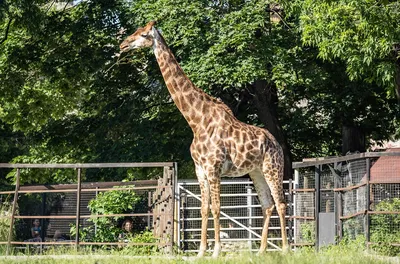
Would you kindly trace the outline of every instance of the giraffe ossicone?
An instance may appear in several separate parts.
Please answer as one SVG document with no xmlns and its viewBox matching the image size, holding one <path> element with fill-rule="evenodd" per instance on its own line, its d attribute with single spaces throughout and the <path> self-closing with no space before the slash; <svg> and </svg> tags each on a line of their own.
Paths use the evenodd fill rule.
<svg viewBox="0 0 400 264">
<path fill-rule="evenodd" d="M 262 208 L 264 219 L 260 248 L 258 253 L 263 253 L 267 247 L 268 225 L 273 210 L 275 206 L 279 214 L 282 237 L 282 247 L 284 251 L 288 249 L 286 229 L 286 206 L 283 193 L 283 172 L 284 160 L 282 148 L 270 132 L 262 128 L 246 124 L 236 119 L 229 107 L 219 100 L 207 94 L 193 84 L 183 71 L 160 33 L 155 27 L 155 22 L 152 21 L 129 36 L 121 43 L 120 48 L 121 52 L 126 52 L 133 49 L 152 47 L 167 87 L 174 102 L 192 129 L 194 138 L 190 147 L 191 154 L 195 165 L 196 173 L 200 186 L 202 203 L 201 208 L 202 221 L 201 230 L 201 241 L 198 256 L 203 256 L 207 248 L 207 229 L 209 210 L 213 213 L 215 241 L 213 257 L 217 257 L 221 251 L 220 228 L 220 186 L 221 176 L 239 177 L 248 174 L 254 183 Z"/>
</svg>

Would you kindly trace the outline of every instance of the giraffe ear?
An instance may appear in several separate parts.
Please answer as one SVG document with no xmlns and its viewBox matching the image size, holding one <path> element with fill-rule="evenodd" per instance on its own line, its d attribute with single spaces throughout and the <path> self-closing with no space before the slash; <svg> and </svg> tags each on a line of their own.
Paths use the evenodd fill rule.
<svg viewBox="0 0 400 264">
<path fill-rule="evenodd" d="M 156 21 L 150 21 L 150 23 L 149 21 L 145 27 L 146 30 L 150 30 L 155 24 L 156 26 Z"/>
</svg>

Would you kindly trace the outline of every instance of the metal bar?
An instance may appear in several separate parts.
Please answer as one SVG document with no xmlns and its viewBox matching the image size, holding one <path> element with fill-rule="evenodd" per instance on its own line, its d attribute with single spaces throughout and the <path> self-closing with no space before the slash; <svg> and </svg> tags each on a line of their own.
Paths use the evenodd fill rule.
<svg viewBox="0 0 400 264">
<path fill-rule="evenodd" d="M 172 253 L 172 247 L 174 240 L 174 231 L 175 207 L 175 188 L 174 190 L 175 184 L 174 171 L 174 167 L 170 168 L 167 168 L 169 179 L 170 186 L 171 190 L 171 194 L 170 203 L 171 209 L 170 213 L 171 221 L 170 226 L 171 224 L 170 233 L 170 239 L 169 237 L 170 244 L 167 249 L 168 251 L 168 253 Z"/>
<path fill-rule="evenodd" d="M 76 230 L 75 245 L 77 251 L 79 247 L 79 236 L 80 226 L 79 228 L 80 220 L 80 205 L 81 187 L 81 168 L 78 168 L 77 183 L 77 195 L 76 204 L 77 202 L 76 209 Z"/>
<path fill-rule="evenodd" d="M 162 168 L 167 166 L 171 167 L 175 166 L 173 162 L 155 162 L 151 163 L 147 162 L 141 163 L 91 163 L 61 164 L 24 164 L 0 163 L 0 168 L 18 168 L 22 169 L 27 168 L 44 168 L 63 169 L 68 168 L 75 169 L 82 168 L 80 169 L 87 168 L 130 168 L 137 167 L 135 168 L 154 167 L 158 167 Z"/>
<path fill-rule="evenodd" d="M 222 231 L 243 231 L 243 228 L 223 228 L 219 229 Z M 184 231 L 201 231 L 201 228 L 187 228 L 189 229 L 184 229 Z M 271 227 L 271 226 L 267 229 L 272 230 L 279 230 L 282 228 L 278 227 Z M 263 227 L 251 227 L 251 230 L 259 230 L 261 231 Z M 212 231 L 216 230 L 213 228 L 208 228 L 208 230 Z M 289 227 L 286 227 L 286 229 L 289 229 Z M 225 240 L 227 240 L 226 238 Z"/>
<path fill-rule="evenodd" d="M 294 190 L 299 188 L 299 171 L 300 170 L 296 169 L 294 171 L 294 185 L 292 191 L 294 194 Z M 296 244 L 298 236 L 297 224 L 297 221 L 294 217 L 294 230 L 293 228 L 294 234 L 294 241 Z M 293 206 L 294 210 L 293 211 L 293 215 L 292 217 L 296 214 L 297 210 L 296 195 L 294 195 L 293 200 Z"/>
<path fill-rule="evenodd" d="M 320 182 L 320 177 L 322 169 L 322 165 L 317 165 L 319 166 L 315 166 L 315 189 L 316 187 L 315 196 L 315 227 L 316 231 L 315 233 L 316 249 L 319 250 L 319 223 L 320 203 L 320 191 L 321 187 Z"/>
<path fill-rule="evenodd" d="M 334 193 L 334 205 L 335 223 L 335 234 L 337 237 L 341 237 L 339 232 L 340 230 L 339 226 L 340 224 L 338 207 L 340 203 L 339 202 L 339 193 L 335 192 Z M 333 187 L 335 188 L 339 188 L 339 182 L 337 173 L 333 173 L 332 171 L 333 182 L 334 181 Z M 334 169 L 337 170 L 338 170 L 338 164 L 336 161 L 333 165 Z"/>
<path fill-rule="evenodd" d="M 301 216 L 290 216 L 291 219 L 296 219 L 311 220 L 315 220 L 315 217 Z"/>
<path fill-rule="evenodd" d="M 350 191 L 367 185 L 367 183 L 363 183 L 361 184 L 356 185 L 349 187 L 339 188 L 335 188 L 332 190 L 336 192 L 345 191 Z"/>
<path fill-rule="evenodd" d="M 261 205 L 248 205 L 250 206 L 244 205 L 239 205 L 235 206 L 221 206 L 221 209 L 232 209 L 249 208 L 261 208 Z M 190 210 L 202 209 L 200 208 L 202 207 L 188 207 L 185 209 Z"/>
<path fill-rule="evenodd" d="M 288 197 L 289 203 L 289 215 L 292 216 L 294 215 L 293 197 L 293 192 L 292 179 L 290 179 L 289 182 L 289 193 Z M 293 218 L 289 218 L 288 225 L 289 229 L 288 236 L 288 243 L 291 243 L 293 240 L 294 235 L 293 232 Z"/>
<path fill-rule="evenodd" d="M 237 238 L 228 239 L 222 239 L 220 240 L 224 242 L 227 241 L 248 241 L 248 238 L 241 238 L 243 239 Z M 280 241 L 283 239 L 279 237 L 274 237 L 276 238 L 268 238 L 268 241 Z M 188 239 L 183 241 L 187 242 L 199 242 L 202 240 L 200 239 Z M 260 241 L 260 238 L 252 238 L 251 241 Z M 216 240 L 212 238 L 210 239 L 208 239 L 206 240 L 212 242 Z M 276 248 L 281 250 L 280 248 L 276 247 Z"/>
<path fill-rule="evenodd" d="M 157 180 L 137 180 L 139 181 L 117 182 L 82 182 L 81 185 L 81 189 L 88 189 L 103 188 L 119 186 L 125 186 L 134 185 L 134 187 L 143 186 L 157 186 L 158 182 Z M 77 188 L 77 184 L 47 184 L 45 185 L 32 185 L 22 186 L 21 185 L 20 190 L 46 190 L 67 189 L 75 189 Z"/>
<path fill-rule="evenodd" d="M 384 156 L 400 156 L 400 152 L 366 152 L 364 153 L 360 153 L 333 158 L 329 158 L 327 159 L 310 161 L 302 162 L 293 162 L 292 164 L 292 168 L 294 169 L 308 167 L 316 166 L 326 164 L 331 164 L 337 162 L 347 161 L 360 159 L 369 158 L 376 158 Z"/>
<path fill-rule="evenodd" d="M 364 215 L 368 213 L 367 212 L 366 210 L 358 212 L 357 212 L 353 214 L 345 216 L 341 216 L 340 219 L 341 220 L 346 220 L 360 215 Z"/>
<path fill-rule="evenodd" d="M 115 217 L 134 216 L 147 216 L 170 215 L 170 213 L 136 213 L 132 214 L 115 214 L 97 215 L 99 214 L 93 215 L 80 215 L 80 219 L 92 218 L 109 217 Z M 16 219 L 37 219 L 35 218 L 42 219 L 76 219 L 76 215 L 55 215 L 51 216 L 51 215 L 42 216 L 44 215 L 23 216 L 19 215 L 14 217 Z M 6 219 L 11 218 L 11 216 L 0 216 L 0 219 Z"/>
<path fill-rule="evenodd" d="M 247 187 L 247 195 L 248 193 L 247 200 L 247 207 L 248 219 L 248 226 L 251 230 L 252 228 L 252 218 L 253 214 L 252 203 L 252 195 L 251 197 L 252 192 L 252 188 L 249 184 Z M 253 237 L 251 232 L 248 232 L 248 239 L 249 237 L 248 246 L 249 250 L 252 250 L 252 243 L 251 241 L 252 237 Z"/>
<path fill-rule="evenodd" d="M 220 217 L 220 220 L 231 220 L 236 223 L 235 219 L 236 220 L 241 220 L 246 219 L 246 221 L 249 217 L 248 216 L 242 217 L 235 217 L 233 218 L 229 216 L 227 217 Z M 203 218 L 198 217 L 200 218 L 187 218 L 181 221 L 199 221 Z M 250 218 L 253 219 L 263 219 L 263 216 L 254 216 Z M 279 216 L 273 215 L 269 218 L 272 219 L 279 219 Z M 290 217 L 291 216 L 286 216 L 285 219 L 289 219 Z M 213 218 L 209 217 L 208 220 L 213 220 Z M 247 226 L 246 229 L 247 231 Z"/>
<path fill-rule="evenodd" d="M 370 186 L 371 188 L 370 181 L 370 169 L 371 165 L 370 162 L 370 158 L 367 158 L 366 161 L 366 170 L 367 168 L 366 176 L 367 180 L 366 193 L 366 208 L 365 208 L 367 213 L 365 217 L 365 232 L 367 247 L 368 247 L 370 240 L 370 216 L 369 218 L 370 206 L 371 203 L 370 198 Z"/>
<path fill-rule="evenodd" d="M 17 168 L 16 173 L 16 184 L 15 188 L 14 197 L 12 208 L 10 224 L 8 240 L 6 252 L 7 257 L 8 256 L 10 252 L 10 249 L 12 238 L 14 223 L 15 214 L 17 201 L 18 201 L 18 192 L 20 185 L 20 170 L 21 169 Z"/>
<path fill-rule="evenodd" d="M 169 187 L 171 186 L 147 186 L 145 187 L 139 187 L 119 188 L 109 188 L 85 189 L 81 189 L 81 192 L 88 192 L 107 191 L 117 191 L 138 190 L 157 189 Z M 19 193 L 62 193 L 73 192 L 77 192 L 77 189 L 67 189 L 47 190 L 25 190 L 27 189 L 19 191 Z M 14 192 L 12 191 L 2 191 L 4 192 L 0 192 L 0 194 L 11 194 Z"/>
<path fill-rule="evenodd" d="M 296 192 L 314 192 L 317 190 L 314 188 L 307 188 L 305 189 L 294 189 L 291 191 Z"/>
</svg>

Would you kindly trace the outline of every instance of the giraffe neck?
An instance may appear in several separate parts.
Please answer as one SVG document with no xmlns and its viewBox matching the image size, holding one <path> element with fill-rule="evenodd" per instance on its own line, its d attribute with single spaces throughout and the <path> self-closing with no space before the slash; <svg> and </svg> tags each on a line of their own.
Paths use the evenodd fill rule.
<svg viewBox="0 0 400 264">
<path fill-rule="evenodd" d="M 153 27 L 154 41 L 153 50 L 165 82 L 173 100 L 176 105 L 193 130 L 195 130 L 201 116 L 201 110 L 203 106 L 210 97 L 192 83 L 178 63 L 175 57 L 167 45 L 160 33 Z"/>
</svg>

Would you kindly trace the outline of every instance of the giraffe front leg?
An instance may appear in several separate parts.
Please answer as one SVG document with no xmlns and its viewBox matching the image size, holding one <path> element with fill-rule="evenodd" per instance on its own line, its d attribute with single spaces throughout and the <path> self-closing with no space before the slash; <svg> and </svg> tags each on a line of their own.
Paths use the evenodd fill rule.
<svg viewBox="0 0 400 264">
<path fill-rule="evenodd" d="M 199 182 L 201 194 L 201 214 L 202 218 L 201 227 L 201 239 L 199 251 L 197 256 L 202 258 L 205 254 L 207 249 L 207 233 L 208 219 L 210 208 L 210 192 L 209 185 L 206 178 L 203 170 L 200 166 L 196 164 L 196 174 Z"/>
<path fill-rule="evenodd" d="M 203 195 L 203 190 L 200 192 L 202 193 L 201 214 L 202 218 L 201 227 L 201 239 L 199 251 L 197 256 L 202 258 L 205 254 L 207 249 L 207 233 L 208 219 L 210 208 L 209 192 L 204 192 L 205 194 Z"/>
<path fill-rule="evenodd" d="M 214 220 L 214 224 L 215 242 L 214 249 L 212 257 L 216 259 L 219 255 L 222 247 L 220 239 L 220 176 L 214 174 L 211 178 L 209 184 L 210 182 L 211 204 L 211 209 L 213 216 Z"/>
</svg>

